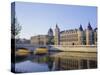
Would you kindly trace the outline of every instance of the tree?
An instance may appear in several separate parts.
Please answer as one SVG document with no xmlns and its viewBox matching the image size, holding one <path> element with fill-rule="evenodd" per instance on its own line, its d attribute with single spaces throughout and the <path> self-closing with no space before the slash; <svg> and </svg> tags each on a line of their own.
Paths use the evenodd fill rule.
<svg viewBox="0 0 100 75">
<path fill-rule="evenodd" d="M 11 25 L 11 34 L 16 37 L 20 32 L 22 28 L 19 23 L 18 24 L 17 18 L 13 18 Z"/>
<path fill-rule="evenodd" d="M 11 21 L 11 56 L 12 62 L 15 62 L 15 47 L 16 49 L 15 44 L 15 40 L 16 42 L 15 38 L 20 32 L 22 28 L 18 22 L 16 18 L 13 18 Z"/>
</svg>

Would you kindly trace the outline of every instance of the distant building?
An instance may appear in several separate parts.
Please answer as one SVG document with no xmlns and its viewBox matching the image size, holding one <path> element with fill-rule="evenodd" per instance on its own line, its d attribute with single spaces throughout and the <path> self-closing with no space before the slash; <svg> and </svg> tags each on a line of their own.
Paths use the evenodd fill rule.
<svg viewBox="0 0 100 75">
<path fill-rule="evenodd" d="M 38 45 L 46 45 L 48 40 L 48 36 L 46 35 L 38 35 L 36 36 L 32 36 L 31 39 L 31 44 Z"/>
<path fill-rule="evenodd" d="M 30 40 L 29 39 L 25 39 L 17 38 L 19 39 L 15 39 L 16 44 L 30 44 Z"/>
<path fill-rule="evenodd" d="M 53 34 L 53 30 L 50 28 L 48 31 L 47 35 L 42 35 L 32 36 L 31 39 L 31 44 L 38 45 L 47 45 L 55 43 L 53 42 L 54 38 Z"/>
<path fill-rule="evenodd" d="M 56 23 L 55 34 L 55 45 L 94 45 L 95 44 L 96 46 L 97 40 L 97 29 L 93 30 L 89 22 L 87 28 L 88 29 L 83 30 L 82 25 L 79 25 L 81 26 L 77 29 L 72 29 L 68 30 L 60 31 L 60 29 Z"/>
<path fill-rule="evenodd" d="M 54 45 L 52 44 L 59 45 L 97 45 L 97 28 L 93 29 L 90 24 L 89 22 L 88 25 L 86 29 L 84 30 L 81 24 L 80 27 L 77 29 L 72 29 L 68 30 L 60 31 L 60 29 L 56 23 L 55 33 L 55 37 L 53 34 L 53 30 L 50 28 L 48 31 L 47 35 L 42 35 L 32 36 L 31 39 L 31 44 L 38 45 Z"/>
</svg>

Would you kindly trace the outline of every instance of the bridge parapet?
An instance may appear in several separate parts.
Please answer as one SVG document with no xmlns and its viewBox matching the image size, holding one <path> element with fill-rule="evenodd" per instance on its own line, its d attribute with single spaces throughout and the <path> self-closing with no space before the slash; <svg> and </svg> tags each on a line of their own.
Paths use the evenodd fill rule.
<svg viewBox="0 0 100 75">
<path fill-rule="evenodd" d="M 97 45 L 52 45 L 50 46 L 59 47 L 97 47 Z"/>
<path fill-rule="evenodd" d="M 73 45 L 75 46 L 71 45 L 52 45 L 53 47 L 63 51 L 73 51 L 77 52 L 75 51 L 82 52 L 97 52 L 97 46 L 95 45 Z"/>
</svg>

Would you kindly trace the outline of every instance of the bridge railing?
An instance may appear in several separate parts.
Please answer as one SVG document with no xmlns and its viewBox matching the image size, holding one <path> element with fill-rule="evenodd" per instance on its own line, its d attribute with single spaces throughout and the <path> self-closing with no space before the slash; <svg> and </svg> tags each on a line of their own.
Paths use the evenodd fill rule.
<svg viewBox="0 0 100 75">
<path fill-rule="evenodd" d="M 97 47 L 97 45 L 52 45 L 50 46 L 57 47 Z"/>
</svg>

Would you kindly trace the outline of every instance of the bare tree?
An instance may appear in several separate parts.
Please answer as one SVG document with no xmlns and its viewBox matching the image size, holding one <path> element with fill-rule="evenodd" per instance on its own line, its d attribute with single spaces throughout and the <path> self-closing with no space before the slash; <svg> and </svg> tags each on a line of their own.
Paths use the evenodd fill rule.
<svg viewBox="0 0 100 75">
<path fill-rule="evenodd" d="M 22 28 L 20 24 L 18 23 L 17 18 L 13 18 L 11 25 L 11 34 L 16 37 L 21 31 Z"/>
<path fill-rule="evenodd" d="M 14 61 L 15 57 L 15 47 L 16 49 L 15 45 L 15 41 L 18 41 L 18 39 L 16 39 L 16 36 L 20 34 L 18 33 L 20 33 L 22 28 L 20 24 L 18 23 L 17 18 L 13 18 L 11 22 L 11 54 L 12 62 L 16 62 Z"/>
</svg>

